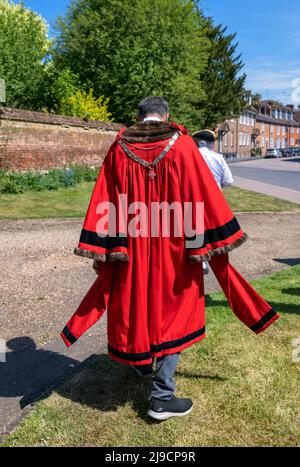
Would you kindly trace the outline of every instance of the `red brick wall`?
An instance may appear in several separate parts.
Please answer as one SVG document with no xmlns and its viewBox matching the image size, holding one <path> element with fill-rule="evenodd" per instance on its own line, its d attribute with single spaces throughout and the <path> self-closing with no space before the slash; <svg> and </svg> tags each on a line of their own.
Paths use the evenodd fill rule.
<svg viewBox="0 0 300 467">
<path fill-rule="evenodd" d="M 0 108 L 0 167 L 12 170 L 43 170 L 51 168 L 62 168 L 72 164 L 86 164 L 92 166 L 100 165 L 110 145 L 114 140 L 121 126 L 117 124 L 91 121 L 86 122 L 82 119 L 28 111 L 4 108 Z"/>
</svg>

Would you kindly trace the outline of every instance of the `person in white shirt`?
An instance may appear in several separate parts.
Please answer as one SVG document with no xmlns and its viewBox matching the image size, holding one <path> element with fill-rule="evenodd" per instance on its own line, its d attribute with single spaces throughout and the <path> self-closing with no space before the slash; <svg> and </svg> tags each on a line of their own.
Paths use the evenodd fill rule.
<svg viewBox="0 0 300 467">
<path fill-rule="evenodd" d="M 232 173 L 225 160 L 222 154 L 215 152 L 214 148 L 216 140 L 216 136 L 214 132 L 210 130 L 204 130 L 196 132 L 192 135 L 198 147 L 200 152 L 205 160 L 211 171 L 217 183 L 220 188 L 231 185 L 234 181 L 233 178 Z"/>
<path fill-rule="evenodd" d="M 222 154 L 215 152 L 214 149 L 215 143 L 217 138 L 214 132 L 210 130 L 204 130 L 196 132 L 192 135 L 198 147 L 201 154 L 206 162 L 212 173 L 220 189 L 233 183 L 233 178 L 232 173 L 225 160 Z M 204 273 L 208 274 L 209 272 L 208 262 L 203 262 Z"/>
</svg>

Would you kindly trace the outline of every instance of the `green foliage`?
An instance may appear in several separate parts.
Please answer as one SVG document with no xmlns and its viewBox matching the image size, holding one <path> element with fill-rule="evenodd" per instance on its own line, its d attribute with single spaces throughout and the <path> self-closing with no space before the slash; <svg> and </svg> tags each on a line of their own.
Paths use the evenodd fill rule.
<svg viewBox="0 0 300 467">
<path fill-rule="evenodd" d="M 70 96 L 66 98 L 61 99 L 59 109 L 59 113 L 65 115 L 80 117 L 89 120 L 94 120 L 111 121 L 111 113 L 108 111 L 107 106 L 110 99 L 105 99 L 103 95 L 99 98 L 95 98 L 93 95 L 93 91 L 91 88 L 88 93 L 84 91 L 78 90 L 75 94 Z"/>
<path fill-rule="evenodd" d="M 9 172 L 4 170 L 0 170 L 0 194 L 18 194 L 30 191 L 56 190 L 60 188 L 66 188 L 74 186 L 83 181 L 96 181 L 98 175 L 99 169 L 95 169 L 82 165 L 76 165 L 66 169 L 54 169 L 50 170 L 46 173 L 34 172 L 30 171 L 25 173 L 13 172 Z"/>
<path fill-rule="evenodd" d="M 41 86 L 43 90 L 43 98 L 40 103 L 44 105 L 42 109 L 47 112 L 51 111 L 59 114 L 59 110 L 61 101 L 70 97 L 77 92 L 78 88 L 78 84 L 77 77 L 72 73 L 70 69 L 66 68 L 67 69 L 58 70 L 50 60 L 45 67 L 45 72 Z"/>
<path fill-rule="evenodd" d="M 6 83 L 7 99 L 7 104 L 13 107 L 20 107 L 34 109 L 39 108 L 40 104 L 41 90 L 40 84 L 44 78 L 44 70 L 45 66 L 43 60 L 47 55 L 49 49 L 50 43 L 47 37 L 47 25 L 45 21 L 42 17 L 30 10 L 25 8 L 22 2 L 17 4 L 7 0 L 0 0 L 0 78 L 5 79 Z"/>
<path fill-rule="evenodd" d="M 210 128 L 215 128 L 217 124 L 228 118 L 233 118 L 239 116 L 247 104 L 247 98 L 244 87 L 246 75 L 241 72 L 243 67 L 241 56 L 237 54 L 236 34 L 227 34 L 227 28 L 222 25 L 215 25 L 212 18 L 205 18 L 200 12 L 201 20 L 205 22 L 206 35 L 210 42 L 209 49 L 209 56 L 207 66 L 200 76 L 206 94 L 204 126 Z"/>
<path fill-rule="evenodd" d="M 7 87 L 7 104 L 11 106 L 78 116 L 88 119 L 111 120 L 112 115 L 116 121 L 130 124 L 134 121 L 138 101 L 147 95 L 161 95 L 169 100 L 171 108 L 171 118 L 184 124 L 191 130 L 202 127 L 215 127 L 217 123 L 238 115 L 244 108 L 247 102 L 244 86 L 245 76 L 242 72 L 243 64 L 238 54 L 235 34 L 228 34 L 222 25 L 215 25 L 212 18 L 206 18 L 196 0 L 108 0 L 75 0 L 70 4 L 65 17 L 57 20 L 58 37 L 50 42 L 47 38 L 47 24 L 44 19 L 24 6 L 23 2 L 16 4 L 9 0 L 0 0 L 0 78 L 5 79 Z"/>
<path fill-rule="evenodd" d="M 60 18 L 57 23 L 59 34 L 54 51 L 54 62 L 59 69 L 68 68 L 78 77 L 81 84 L 93 89 L 96 96 L 110 96 L 108 108 L 118 122 L 132 123 L 135 117 L 137 102 L 147 95 L 162 95 L 168 99 L 171 105 L 172 113 L 171 117 L 191 126 L 199 125 L 203 119 L 203 103 L 205 96 L 199 76 L 206 66 L 208 41 L 205 37 L 204 28 L 199 28 L 199 16 L 192 0 L 111 0 L 108 5 L 107 0 L 78 0 L 71 3 L 65 18 Z"/>
</svg>

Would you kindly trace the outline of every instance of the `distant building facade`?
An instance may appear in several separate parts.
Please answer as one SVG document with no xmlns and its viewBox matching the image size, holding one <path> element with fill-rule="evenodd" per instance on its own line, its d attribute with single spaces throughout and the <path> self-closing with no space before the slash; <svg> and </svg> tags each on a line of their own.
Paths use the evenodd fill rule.
<svg viewBox="0 0 300 467">
<path fill-rule="evenodd" d="M 256 154 L 260 154 L 264 155 L 268 149 L 279 148 L 291 148 L 300 147 L 300 111 L 294 109 L 293 105 L 285 106 L 275 101 L 268 100 L 260 102 L 258 106 L 251 106 L 237 119 L 228 120 L 217 127 L 219 138 L 219 152 L 223 153 L 226 157 L 244 157 Z"/>
<path fill-rule="evenodd" d="M 224 123 L 218 126 L 219 144 L 219 151 L 225 155 L 234 157 L 237 155 L 241 157 L 249 155 L 254 147 L 255 149 L 255 141 L 257 136 L 256 123 L 256 116 L 257 112 L 255 108 L 251 107 L 241 115 L 239 119 L 234 119 L 228 120 Z"/>
<path fill-rule="evenodd" d="M 294 148 L 300 146 L 300 123 L 295 118 L 295 111 L 293 106 L 286 106 L 274 101 L 262 101 L 259 106 L 256 121 L 256 127 L 259 131 L 259 135 L 257 141 L 258 146 L 261 150 L 263 155 L 268 149 L 279 148 Z"/>
</svg>

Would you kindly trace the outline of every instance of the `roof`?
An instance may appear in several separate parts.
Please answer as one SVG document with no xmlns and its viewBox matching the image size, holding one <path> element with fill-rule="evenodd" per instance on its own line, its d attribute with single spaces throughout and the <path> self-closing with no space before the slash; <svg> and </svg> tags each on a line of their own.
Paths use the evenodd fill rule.
<svg viewBox="0 0 300 467">
<path fill-rule="evenodd" d="M 294 114 L 294 118 L 299 124 L 300 122 L 300 110 L 299 110 L 295 112 Z"/>
<path fill-rule="evenodd" d="M 280 119 L 269 116 L 264 114 L 258 113 L 256 117 L 256 120 L 260 122 L 260 121 L 263 122 L 272 123 L 275 125 L 295 126 L 299 126 L 300 122 L 300 121 L 292 120 Z"/>
<path fill-rule="evenodd" d="M 260 102 L 260 106 L 268 106 L 275 109 L 278 109 L 286 111 L 293 112 L 293 110 L 291 107 L 284 105 L 281 103 L 277 101 L 273 100 L 263 100 Z"/>
</svg>

